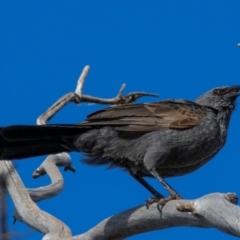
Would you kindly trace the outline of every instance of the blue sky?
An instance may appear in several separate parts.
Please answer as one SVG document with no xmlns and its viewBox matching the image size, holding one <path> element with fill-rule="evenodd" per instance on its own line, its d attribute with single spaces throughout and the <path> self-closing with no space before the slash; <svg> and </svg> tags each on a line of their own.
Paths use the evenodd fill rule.
<svg viewBox="0 0 240 240">
<path fill-rule="evenodd" d="M 85 94 L 109 98 L 115 96 L 123 82 L 127 84 L 125 93 L 132 91 L 143 91 L 159 93 L 160 99 L 146 98 L 140 100 L 146 102 L 170 98 L 193 100 L 206 91 L 217 86 L 240 84 L 240 49 L 236 46 L 240 39 L 240 19 L 239 14 L 240 2 L 236 0 L 230 1 L 192 1 L 188 0 L 152 1 L 115 1 L 1 1 L 0 6 L 0 70 L 0 110 L 1 114 L 0 125 L 21 124 L 35 124 L 37 117 L 62 95 L 75 89 L 75 83 L 83 67 L 88 64 L 92 67 L 84 88 Z M 76 173 L 64 172 L 65 188 L 60 196 L 40 203 L 40 207 L 62 220 L 72 229 L 73 234 L 78 234 L 87 230 L 105 218 L 122 211 L 143 204 L 150 194 L 127 174 L 119 169 L 108 170 L 104 167 L 91 167 L 78 162 L 82 155 L 75 153 L 72 156 L 74 166 L 78 169 Z M 211 192 L 235 192 L 240 194 L 239 155 L 239 128 L 240 110 L 237 106 L 231 121 L 226 147 L 211 161 L 193 174 L 167 180 L 183 196 L 188 199 L 194 199 Z M 133 240 L 152 239 L 228 239 L 235 239 L 216 230 L 182 227 L 147 233 L 129 238 Z M 52 119 L 50 123 L 76 123 L 82 121 L 90 113 L 104 106 L 82 104 L 78 106 L 71 104 Z M 50 182 L 46 176 L 36 180 L 31 179 L 31 174 L 44 158 L 40 157 L 30 160 L 16 162 L 19 173 L 27 187 L 38 187 Z M 41 239 L 41 235 L 19 222 L 12 226 L 13 205 L 9 199 L 8 215 L 9 227 L 12 231 L 26 234 L 25 240 Z M 152 184 L 164 194 L 166 193 L 156 180 L 150 180 Z"/>
</svg>

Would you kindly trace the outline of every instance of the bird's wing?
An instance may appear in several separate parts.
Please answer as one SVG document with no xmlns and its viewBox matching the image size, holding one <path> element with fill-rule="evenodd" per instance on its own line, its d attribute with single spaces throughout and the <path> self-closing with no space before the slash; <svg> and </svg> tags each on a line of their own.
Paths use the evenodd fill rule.
<svg viewBox="0 0 240 240">
<path fill-rule="evenodd" d="M 202 106 L 193 102 L 180 100 L 181 101 L 169 100 L 154 103 L 140 104 L 130 104 L 117 106 L 102 110 L 96 112 L 91 114 L 87 117 L 86 121 L 80 124 L 86 126 L 115 126 L 117 130 L 122 131 L 138 131 L 142 132 L 158 130 L 165 129 L 186 129 L 191 128 L 198 124 L 206 113 L 206 109 Z"/>
</svg>

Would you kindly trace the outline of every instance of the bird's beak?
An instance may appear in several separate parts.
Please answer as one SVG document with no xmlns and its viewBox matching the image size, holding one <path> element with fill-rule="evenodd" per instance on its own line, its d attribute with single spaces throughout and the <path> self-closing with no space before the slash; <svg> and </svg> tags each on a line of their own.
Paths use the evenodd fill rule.
<svg viewBox="0 0 240 240">
<path fill-rule="evenodd" d="M 225 93 L 235 93 L 239 92 L 240 88 L 240 85 L 236 85 L 234 86 L 229 88 L 227 92 Z"/>
<path fill-rule="evenodd" d="M 234 100 L 240 95 L 239 91 L 240 89 L 240 85 L 236 85 L 232 87 L 231 87 L 225 92 L 224 92 L 223 96 L 224 94 L 224 98 L 228 98 L 229 99 Z"/>
</svg>

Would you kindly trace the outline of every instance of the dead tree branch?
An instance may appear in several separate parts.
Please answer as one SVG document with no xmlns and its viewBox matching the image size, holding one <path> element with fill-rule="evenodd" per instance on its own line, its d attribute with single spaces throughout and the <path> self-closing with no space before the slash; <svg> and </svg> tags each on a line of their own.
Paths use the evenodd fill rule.
<svg viewBox="0 0 240 240">
<path fill-rule="evenodd" d="M 69 228 L 63 223 L 59 220 L 47 213 L 38 208 L 38 207 L 33 201 L 30 197 L 27 189 L 22 182 L 18 174 L 13 165 L 10 161 L 0 161 L 0 175 L 4 177 L 6 184 L 7 189 L 12 198 L 16 209 L 15 212 L 15 218 L 20 221 L 24 222 L 26 224 L 30 227 L 40 232 L 45 234 L 50 237 L 55 237 L 50 239 L 67 239 L 71 236 L 71 232 Z M 63 181 L 60 173 L 56 166 L 54 169 L 53 164 L 45 164 L 51 166 L 48 171 L 48 172 L 53 180 L 51 185 L 43 189 L 43 191 L 40 189 L 35 190 L 29 190 L 32 197 L 38 201 L 45 199 L 50 196 L 57 195 L 62 188 Z M 56 161 L 55 157 L 51 158 L 52 154 L 47 161 Z M 64 162 L 64 158 L 60 159 L 61 155 L 57 158 Z M 67 160 L 65 165 L 69 165 L 69 160 Z M 40 191 L 42 194 L 38 195 Z M 59 238 L 55 238 L 56 235 Z M 60 184 L 55 184 L 58 182 Z"/>
<path fill-rule="evenodd" d="M 186 226 L 208 228 L 215 228 L 223 232 L 240 237 L 240 223 L 235 219 L 238 219 L 240 215 L 240 208 L 232 203 L 232 201 L 236 202 L 236 194 L 227 194 L 213 193 L 194 200 L 174 200 L 167 203 L 160 214 L 157 208 L 157 204 L 153 204 L 148 209 L 144 206 L 140 206 L 123 212 L 108 218 L 99 223 L 98 225 L 83 234 L 73 237 L 74 240 L 102 240 L 106 239 L 117 240 L 124 239 L 131 236 L 145 232 L 164 229 L 167 228 L 179 226 Z M 235 200 L 231 200 L 233 196 Z"/>
<path fill-rule="evenodd" d="M 84 95 L 82 92 L 83 87 L 88 73 L 90 69 L 90 67 L 89 66 L 85 66 L 77 82 L 77 84 L 75 92 L 71 92 L 66 94 L 58 100 L 44 113 L 37 119 L 37 125 L 44 125 L 49 120 L 60 110 L 66 105 L 71 102 L 77 103 L 84 102 L 96 103 L 114 105 L 122 104 L 131 103 L 142 97 L 147 96 L 157 97 L 160 95 L 156 94 L 143 92 L 134 92 L 130 93 L 125 96 L 122 96 L 123 91 L 127 85 L 123 84 L 122 85 L 116 97 L 114 98 L 108 99 L 95 97 L 88 95 Z"/>
</svg>

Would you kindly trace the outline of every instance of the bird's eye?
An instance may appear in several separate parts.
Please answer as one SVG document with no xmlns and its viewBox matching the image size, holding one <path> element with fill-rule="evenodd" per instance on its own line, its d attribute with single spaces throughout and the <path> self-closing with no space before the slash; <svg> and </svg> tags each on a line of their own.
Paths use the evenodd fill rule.
<svg viewBox="0 0 240 240">
<path fill-rule="evenodd" d="M 213 94 L 218 95 L 220 94 L 220 90 L 218 89 L 214 89 L 213 92 Z"/>
</svg>

